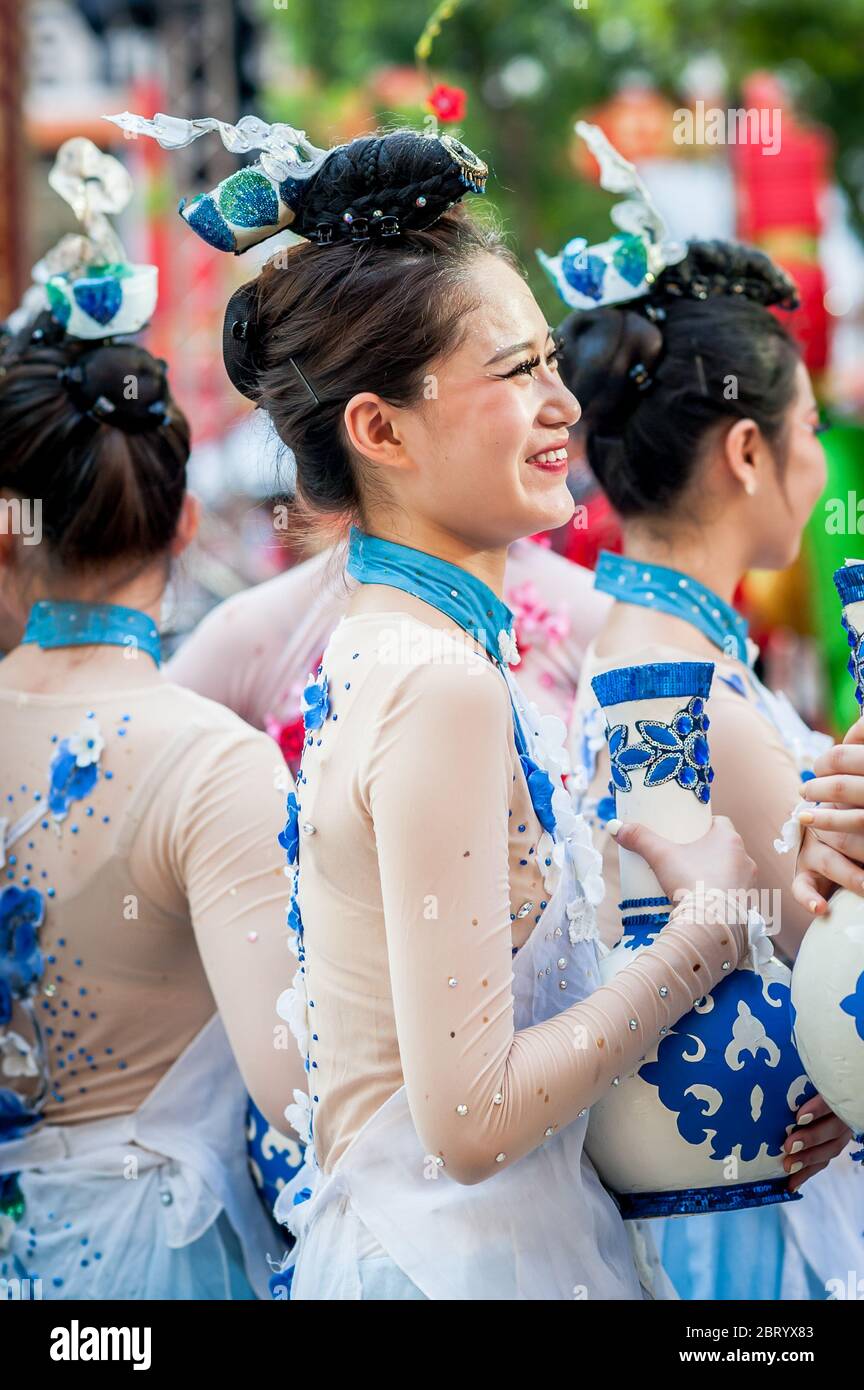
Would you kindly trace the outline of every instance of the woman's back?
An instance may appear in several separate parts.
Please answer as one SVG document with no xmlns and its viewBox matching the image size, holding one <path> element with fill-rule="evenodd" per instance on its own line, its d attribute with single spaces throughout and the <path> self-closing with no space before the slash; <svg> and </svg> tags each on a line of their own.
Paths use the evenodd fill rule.
<svg viewBox="0 0 864 1390">
<path fill-rule="evenodd" d="M 0 915 L 4 937 L 22 913 L 37 925 L 42 966 L 32 953 L 19 967 L 35 981 L 34 1016 L 43 1035 L 50 1087 L 43 1114 L 54 1123 L 80 1122 L 135 1111 L 215 1011 L 213 992 L 227 1000 L 223 1014 L 230 1035 L 248 1052 L 250 1023 L 233 1017 L 230 1001 L 260 971 L 263 998 L 271 998 L 275 970 L 286 982 L 291 972 L 281 924 L 287 895 L 281 854 L 275 839 L 284 804 L 284 766 L 271 741 L 216 704 L 164 681 L 145 657 L 140 680 L 113 682 L 107 674 L 64 695 L 14 687 L 10 660 L 0 667 L 0 709 L 6 742 L 2 789 L 7 845 Z M 25 1097 L 33 1094 L 35 1059 L 23 1049 L 35 1039 L 20 1001 L 9 1024 L 23 1041 L 4 1044 L 4 1084 Z M 261 1051 L 273 1042 L 269 1009 L 258 1021 Z M 271 1112 L 280 1113 L 288 1091 L 274 1078 Z M 115 648 L 99 653 L 119 664 L 122 654 Z"/>
</svg>

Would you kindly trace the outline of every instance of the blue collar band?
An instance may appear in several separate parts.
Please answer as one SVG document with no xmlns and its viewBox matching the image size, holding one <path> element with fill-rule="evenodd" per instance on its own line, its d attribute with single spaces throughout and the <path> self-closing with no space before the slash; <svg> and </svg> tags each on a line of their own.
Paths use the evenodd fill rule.
<svg viewBox="0 0 864 1390">
<path fill-rule="evenodd" d="M 370 535 L 353 526 L 350 533 L 347 572 L 361 583 L 389 585 L 408 593 L 442 612 L 482 645 L 492 660 L 500 667 L 505 659 L 499 640 L 502 634 L 509 639 L 513 633 L 513 612 L 485 583 L 469 572 L 441 558 L 398 543 Z"/>
<path fill-rule="evenodd" d="M 128 647 L 145 651 L 159 667 L 161 663 L 161 647 L 157 626 L 149 615 L 140 610 L 119 605 L 81 602 L 39 600 L 32 607 L 21 643 L 36 643 L 44 649 L 95 644 Z"/>
<path fill-rule="evenodd" d="M 603 550 L 598 559 L 595 577 L 595 588 L 612 595 L 620 601 L 664 612 L 688 622 L 702 632 L 711 642 L 728 656 L 734 656 L 749 666 L 747 621 L 719 596 L 696 580 L 680 571 L 651 562 L 637 561 Z"/>
</svg>

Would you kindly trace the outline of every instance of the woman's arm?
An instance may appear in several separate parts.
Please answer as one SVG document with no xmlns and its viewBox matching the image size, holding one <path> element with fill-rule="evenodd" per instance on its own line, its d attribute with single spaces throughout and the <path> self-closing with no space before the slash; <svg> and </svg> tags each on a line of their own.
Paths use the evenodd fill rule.
<svg viewBox="0 0 864 1390">
<path fill-rule="evenodd" d="M 518 1032 L 514 1029 L 508 851 L 509 804 L 516 770 L 509 698 L 498 672 L 478 665 L 419 666 L 408 674 L 374 732 L 366 777 L 366 792 L 377 844 L 393 999 L 403 1074 L 414 1123 L 429 1154 L 442 1158 L 451 1177 L 467 1185 L 486 1179 L 572 1121 L 655 1044 L 662 1028 L 671 1026 L 737 962 L 746 931 L 739 923 L 706 925 L 690 920 L 683 904 L 658 941 L 607 985 L 550 1020 Z M 703 877 L 709 882 L 709 860 L 702 860 Z M 700 870 L 699 857 L 689 854 L 693 869 Z M 741 850 L 738 865 L 750 864 Z"/>
<path fill-rule="evenodd" d="M 277 996 L 291 984 L 298 964 L 289 947 L 286 911 L 290 896 L 283 851 L 276 840 L 284 825 L 286 790 L 292 783 L 279 751 L 268 736 L 250 730 L 212 736 L 206 756 L 197 756 L 177 806 L 170 852 L 178 882 L 184 886 L 200 955 L 243 1079 L 258 1106 L 277 1129 L 286 1131 L 285 1108 L 293 1099 L 294 1087 L 306 1089 L 306 1077 L 295 1039 L 274 1012 Z"/>
</svg>

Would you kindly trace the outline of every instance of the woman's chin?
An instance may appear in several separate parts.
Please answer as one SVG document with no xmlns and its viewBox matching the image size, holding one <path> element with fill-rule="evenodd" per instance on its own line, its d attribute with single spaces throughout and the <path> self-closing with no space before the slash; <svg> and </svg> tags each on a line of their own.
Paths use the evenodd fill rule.
<svg viewBox="0 0 864 1390">
<path fill-rule="evenodd" d="M 545 494 L 536 493 L 531 496 L 531 513 L 533 518 L 531 534 L 542 531 L 552 530 L 564 525 L 573 517 L 576 505 L 567 487 L 566 477 L 562 477 L 556 487 L 550 487 Z"/>
</svg>

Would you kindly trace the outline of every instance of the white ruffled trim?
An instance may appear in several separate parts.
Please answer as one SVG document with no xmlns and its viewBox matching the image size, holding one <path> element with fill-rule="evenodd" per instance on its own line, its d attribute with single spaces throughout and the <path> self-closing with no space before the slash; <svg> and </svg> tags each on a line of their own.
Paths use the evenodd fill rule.
<svg viewBox="0 0 864 1390">
<path fill-rule="evenodd" d="M 796 858 L 800 850 L 804 829 L 798 817 L 800 812 L 811 809 L 811 803 L 802 800 L 797 803 L 790 817 L 782 826 L 779 838 L 775 839 L 773 843 L 775 851 L 779 854 L 786 854 L 794 850 Z"/>
<path fill-rule="evenodd" d="M 501 629 L 498 635 L 498 649 L 501 660 L 505 665 L 512 666 L 520 664 L 521 660 L 517 645 L 514 629 L 508 630 Z"/>
<path fill-rule="evenodd" d="M 296 1088 L 293 1093 L 295 1102 L 285 1107 L 284 1115 L 286 1120 L 307 1147 L 307 1154 L 312 1146 L 312 1103 L 308 1093 Z"/>
<path fill-rule="evenodd" d="M 770 937 L 777 933 L 778 927 L 776 923 L 769 928 L 761 914 L 755 908 L 750 908 L 747 916 L 748 945 L 753 972 L 758 972 L 760 966 L 768 962 L 774 956 L 773 947 Z"/>
<path fill-rule="evenodd" d="M 0 1034 L 0 1070 L 5 1077 L 35 1077 L 40 1073 L 34 1048 L 19 1034 L 11 1029 Z"/>
<path fill-rule="evenodd" d="M 276 1013 L 283 1021 L 287 1022 L 298 1045 L 301 1056 L 305 1059 L 308 1053 L 309 1039 L 307 993 L 302 969 L 298 969 L 292 982 L 292 987 L 283 991 L 276 1002 Z"/>
</svg>

